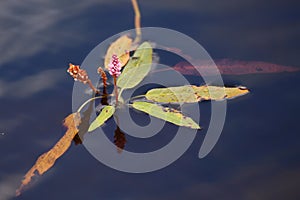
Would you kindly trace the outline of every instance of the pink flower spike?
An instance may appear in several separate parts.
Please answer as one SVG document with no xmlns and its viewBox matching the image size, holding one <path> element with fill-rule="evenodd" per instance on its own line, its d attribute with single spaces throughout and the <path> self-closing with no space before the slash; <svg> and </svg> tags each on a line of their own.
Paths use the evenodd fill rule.
<svg viewBox="0 0 300 200">
<path fill-rule="evenodd" d="M 112 57 L 112 58 L 108 66 L 109 66 L 109 71 L 110 75 L 117 77 L 121 74 L 121 64 L 117 56 L 117 55 L 114 54 Z"/>
</svg>

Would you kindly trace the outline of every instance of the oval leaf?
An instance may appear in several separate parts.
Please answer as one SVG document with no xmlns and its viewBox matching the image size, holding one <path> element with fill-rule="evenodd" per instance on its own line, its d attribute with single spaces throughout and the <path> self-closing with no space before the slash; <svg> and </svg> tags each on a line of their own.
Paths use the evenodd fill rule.
<svg viewBox="0 0 300 200">
<path fill-rule="evenodd" d="M 115 107 L 111 106 L 105 106 L 101 111 L 99 115 L 97 117 L 91 124 L 88 130 L 88 132 L 90 132 L 94 130 L 102 125 L 113 115 L 115 111 Z"/>
<path fill-rule="evenodd" d="M 125 67 L 122 73 L 119 77 L 117 81 L 118 88 L 119 87 L 123 89 L 127 89 L 132 88 L 139 84 L 145 77 L 149 72 L 151 68 L 152 60 L 152 48 L 150 44 L 151 43 L 145 42 L 139 46 L 132 57 L 129 61 L 127 65 Z"/>
<path fill-rule="evenodd" d="M 139 102 L 137 101 L 132 104 L 133 108 L 144 112 L 149 114 L 150 115 L 164 120 L 172 123 L 179 126 L 183 126 L 188 127 L 194 129 L 200 129 L 200 126 L 189 117 L 184 116 L 181 112 L 172 108 L 164 107 L 156 104 L 145 102 Z"/>
<path fill-rule="evenodd" d="M 186 86 L 172 87 L 166 88 L 162 88 L 152 89 L 147 92 L 145 96 L 149 100 L 157 102 L 166 103 L 192 103 L 201 101 L 206 100 L 216 100 L 231 99 L 249 93 L 248 89 L 244 87 L 234 87 L 230 88 L 228 87 L 210 86 L 204 85 L 206 86 L 198 86 L 188 85 Z"/>
<path fill-rule="evenodd" d="M 104 65 L 106 69 L 110 68 L 108 66 L 111 60 L 113 54 L 117 55 L 120 61 L 122 68 L 128 62 L 129 58 L 130 58 L 129 53 L 132 43 L 132 39 L 125 35 L 119 38 L 114 42 L 109 47 L 105 56 Z"/>
</svg>

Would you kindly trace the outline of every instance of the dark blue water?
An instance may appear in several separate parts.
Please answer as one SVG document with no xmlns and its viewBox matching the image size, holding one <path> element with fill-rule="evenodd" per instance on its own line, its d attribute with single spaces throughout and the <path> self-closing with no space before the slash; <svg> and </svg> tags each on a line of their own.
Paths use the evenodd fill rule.
<svg viewBox="0 0 300 200">
<path fill-rule="evenodd" d="M 71 111 L 73 81 L 66 72 L 69 62 L 80 64 L 88 53 L 99 43 L 112 35 L 125 30 L 133 28 L 133 12 L 129 1 L 106 1 L 102 0 L 74 1 L 42 1 L 28 0 L 23 2 L 5 1 L 0 2 L 0 45 L 1 49 L 0 60 L 0 156 L 0 199 L 22 199 L 26 200 L 41 199 L 192 199 L 299 199 L 300 171 L 300 139 L 298 127 L 300 110 L 299 101 L 300 73 L 257 74 L 236 76 L 224 76 L 224 83 L 247 86 L 252 92 L 248 95 L 228 102 L 226 123 L 219 141 L 211 153 L 203 159 L 198 159 L 198 152 L 204 138 L 205 129 L 209 122 L 204 118 L 201 124 L 204 130 L 199 132 L 192 145 L 184 155 L 174 163 L 167 167 L 158 171 L 144 174 L 131 174 L 117 171 L 100 163 L 89 154 L 83 145 L 74 145 L 60 158 L 52 169 L 39 178 L 18 198 L 12 197 L 23 176 L 34 163 L 38 156 L 52 147 L 65 132 L 60 123 Z M 197 0 L 177 1 L 161 0 L 159 1 L 141 1 L 142 25 L 170 28 L 188 35 L 200 43 L 214 59 L 227 58 L 250 61 L 257 60 L 299 67 L 300 16 L 298 1 L 221 1 L 202 2 Z M 210 103 L 201 104 L 205 114 Z M 159 135 L 150 142 L 160 142 Z M 172 140 L 172 135 L 163 138 Z M 151 144 L 142 141 L 151 149 Z M 198 77 L 188 77 L 192 81 Z"/>
</svg>

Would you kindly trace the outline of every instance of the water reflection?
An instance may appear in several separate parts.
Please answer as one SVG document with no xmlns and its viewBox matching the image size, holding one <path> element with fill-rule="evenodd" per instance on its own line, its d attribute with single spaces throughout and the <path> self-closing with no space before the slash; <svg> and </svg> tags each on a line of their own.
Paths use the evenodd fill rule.
<svg viewBox="0 0 300 200">
<path fill-rule="evenodd" d="M 81 144 L 82 144 L 84 137 L 84 135 L 88 133 L 88 129 L 90 125 L 90 121 L 91 113 L 95 111 L 94 107 L 95 99 L 88 104 L 88 108 L 83 112 L 81 120 L 81 123 L 78 128 L 79 130 L 78 135 L 77 133 L 73 140 L 76 145 Z M 118 152 L 121 153 L 125 146 L 126 142 L 126 137 L 124 133 L 121 130 L 118 125 L 119 119 L 116 115 L 115 117 L 116 121 L 116 128 L 114 132 L 114 143 Z M 108 96 L 106 84 L 103 84 L 102 91 L 102 93 L 97 93 L 96 96 L 97 97 L 101 96 L 103 98 L 100 98 L 100 104 L 96 105 L 97 113 L 98 116 L 100 112 L 102 107 L 106 105 L 109 105 L 108 100 Z M 98 102 L 99 102 L 99 101 L 95 101 Z"/>
<path fill-rule="evenodd" d="M 126 137 L 125 135 L 121 130 L 118 125 L 117 127 L 114 133 L 115 133 L 114 136 L 114 143 L 116 146 L 119 153 L 121 153 L 125 146 L 127 139 L 126 141 Z"/>
</svg>

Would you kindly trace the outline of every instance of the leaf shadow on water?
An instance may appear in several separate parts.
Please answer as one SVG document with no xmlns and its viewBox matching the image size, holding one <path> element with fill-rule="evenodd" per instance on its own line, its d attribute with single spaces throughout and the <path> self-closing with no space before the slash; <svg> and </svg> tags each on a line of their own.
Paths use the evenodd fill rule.
<svg viewBox="0 0 300 200">
<path fill-rule="evenodd" d="M 83 112 L 83 116 L 81 119 L 81 123 L 78 128 L 79 130 L 78 135 L 77 133 L 73 140 L 76 146 L 77 145 L 84 143 L 83 142 L 84 135 L 87 133 L 90 125 L 90 121 L 91 115 L 94 110 L 94 100 L 90 102 L 87 109 Z M 116 128 L 114 132 L 114 144 L 116 145 L 118 153 L 122 153 L 123 150 L 125 146 L 127 140 L 126 139 L 126 135 L 122 131 L 118 125 L 118 118 L 116 118 L 117 120 L 116 124 Z M 103 98 L 100 99 L 100 105 L 101 107 L 107 105 L 109 105 L 108 101 L 108 97 L 107 88 L 103 86 L 102 93 Z"/>
</svg>

